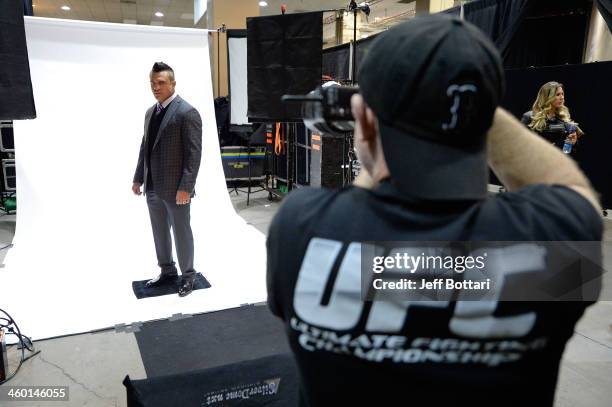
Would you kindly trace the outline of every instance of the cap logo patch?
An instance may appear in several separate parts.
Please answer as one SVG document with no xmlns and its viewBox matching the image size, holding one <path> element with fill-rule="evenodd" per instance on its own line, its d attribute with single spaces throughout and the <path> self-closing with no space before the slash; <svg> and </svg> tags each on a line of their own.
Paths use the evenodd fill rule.
<svg viewBox="0 0 612 407">
<path fill-rule="evenodd" d="M 473 97 L 477 92 L 477 86 L 470 84 L 461 85 L 453 84 L 447 88 L 447 96 L 453 99 L 453 103 L 450 109 L 451 118 L 449 123 L 443 123 L 442 128 L 444 131 L 453 130 L 457 127 L 461 110 L 470 110 L 473 104 Z"/>
</svg>

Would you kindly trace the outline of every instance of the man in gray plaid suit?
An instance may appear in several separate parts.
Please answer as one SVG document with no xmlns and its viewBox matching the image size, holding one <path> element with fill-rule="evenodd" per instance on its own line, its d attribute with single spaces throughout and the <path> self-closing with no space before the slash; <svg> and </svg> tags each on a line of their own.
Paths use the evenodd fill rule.
<svg viewBox="0 0 612 407">
<path fill-rule="evenodd" d="M 190 221 L 190 202 L 194 194 L 194 189 L 201 159 L 202 139 L 202 125 L 200 116 L 197 110 L 175 93 L 176 84 L 172 68 L 163 62 L 157 62 L 153 66 L 150 76 L 150 83 L 153 94 L 158 103 L 147 110 L 145 117 L 144 132 L 133 182 L 132 190 L 134 194 L 141 195 L 143 183 L 150 216 L 158 262 L 161 272 L 157 277 L 147 282 L 147 287 L 157 286 L 178 279 L 178 274 L 172 254 L 172 246 L 171 229 L 174 235 L 175 246 L 182 277 L 179 296 L 185 296 L 192 292 L 196 272 L 193 265 L 194 257 L 194 244 Z"/>
</svg>

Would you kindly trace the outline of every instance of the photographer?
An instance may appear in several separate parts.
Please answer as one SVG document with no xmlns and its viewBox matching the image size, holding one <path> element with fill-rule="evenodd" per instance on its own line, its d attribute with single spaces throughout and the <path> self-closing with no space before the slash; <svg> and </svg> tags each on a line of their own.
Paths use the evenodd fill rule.
<svg viewBox="0 0 612 407">
<path fill-rule="evenodd" d="M 572 121 L 569 110 L 565 105 L 565 97 L 563 85 L 557 82 L 552 81 L 545 84 L 539 90 L 531 111 L 526 112 L 521 118 L 521 122 L 569 155 L 576 151 L 574 147 L 579 139 L 583 134 L 577 123 Z"/>
<path fill-rule="evenodd" d="M 520 302 L 472 301 L 461 316 L 456 301 L 397 302 L 363 302 L 361 295 L 361 243 L 376 241 L 424 242 L 439 241 L 476 241 L 601 240 L 602 224 L 597 196 L 573 161 L 524 127 L 508 113 L 497 107 L 505 85 L 499 53 L 481 31 L 465 21 L 437 15 L 415 18 L 383 33 L 372 45 L 359 72 L 360 92 L 351 99 L 355 121 L 354 144 L 363 169 L 354 186 L 338 191 L 301 188 L 289 194 L 272 223 L 268 239 L 268 305 L 285 323 L 289 341 L 300 371 L 302 406 L 337 405 L 398 405 L 397 400 L 405 400 L 405 405 L 552 406 L 560 358 L 575 324 L 589 304 L 585 302 Z M 488 162 L 510 192 L 493 197 L 487 197 Z"/>
</svg>

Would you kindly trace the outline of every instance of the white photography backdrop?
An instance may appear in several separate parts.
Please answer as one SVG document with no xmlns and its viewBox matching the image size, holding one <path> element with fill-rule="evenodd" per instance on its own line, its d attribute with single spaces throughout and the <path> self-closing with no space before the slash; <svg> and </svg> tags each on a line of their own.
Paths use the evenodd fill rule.
<svg viewBox="0 0 612 407">
<path fill-rule="evenodd" d="M 15 123 L 17 185 L 19 204 L 14 248 L 7 255 L 5 268 L 0 270 L 0 305 L 17 320 L 22 331 L 38 339 L 127 323 L 167 317 L 177 313 L 194 313 L 223 309 L 265 300 L 265 237 L 235 214 L 225 187 L 215 123 L 207 33 L 201 30 L 100 23 L 26 17 L 26 33 L 31 72 L 38 119 Z M 147 108 L 155 103 L 149 87 L 148 74 L 153 63 L 162 60 L 175 69 L 178 94 L 197 108 L 203 118 L 203 155 L 191 212 L 195 243 L 195 267 L 212 283 L 212 288 L 195 291 L 185 299 L 174 295 L 136 300 L 131 287 L 131 281 L 149 279 L 158 273 L 152 235 L 145 198 L 132 195 L 131 184 L 143 131 L 144 115 Z"/>
</svg>

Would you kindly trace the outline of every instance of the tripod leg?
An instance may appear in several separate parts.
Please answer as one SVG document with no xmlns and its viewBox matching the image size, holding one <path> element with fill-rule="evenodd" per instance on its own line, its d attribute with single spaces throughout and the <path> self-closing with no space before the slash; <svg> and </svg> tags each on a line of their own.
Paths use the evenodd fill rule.
<svg viewBox="0 0 612 407">
<path fill-rule="evenodd" d="M 248 164 L 248 184 L 247 201 L 247 205 L 248 207 L 250 202 L 251 186 L 251 164 L 252 166 L 251 157 L 251 152 L 250 139 L 249 141 L 247 150 Z"/>
</svg>

